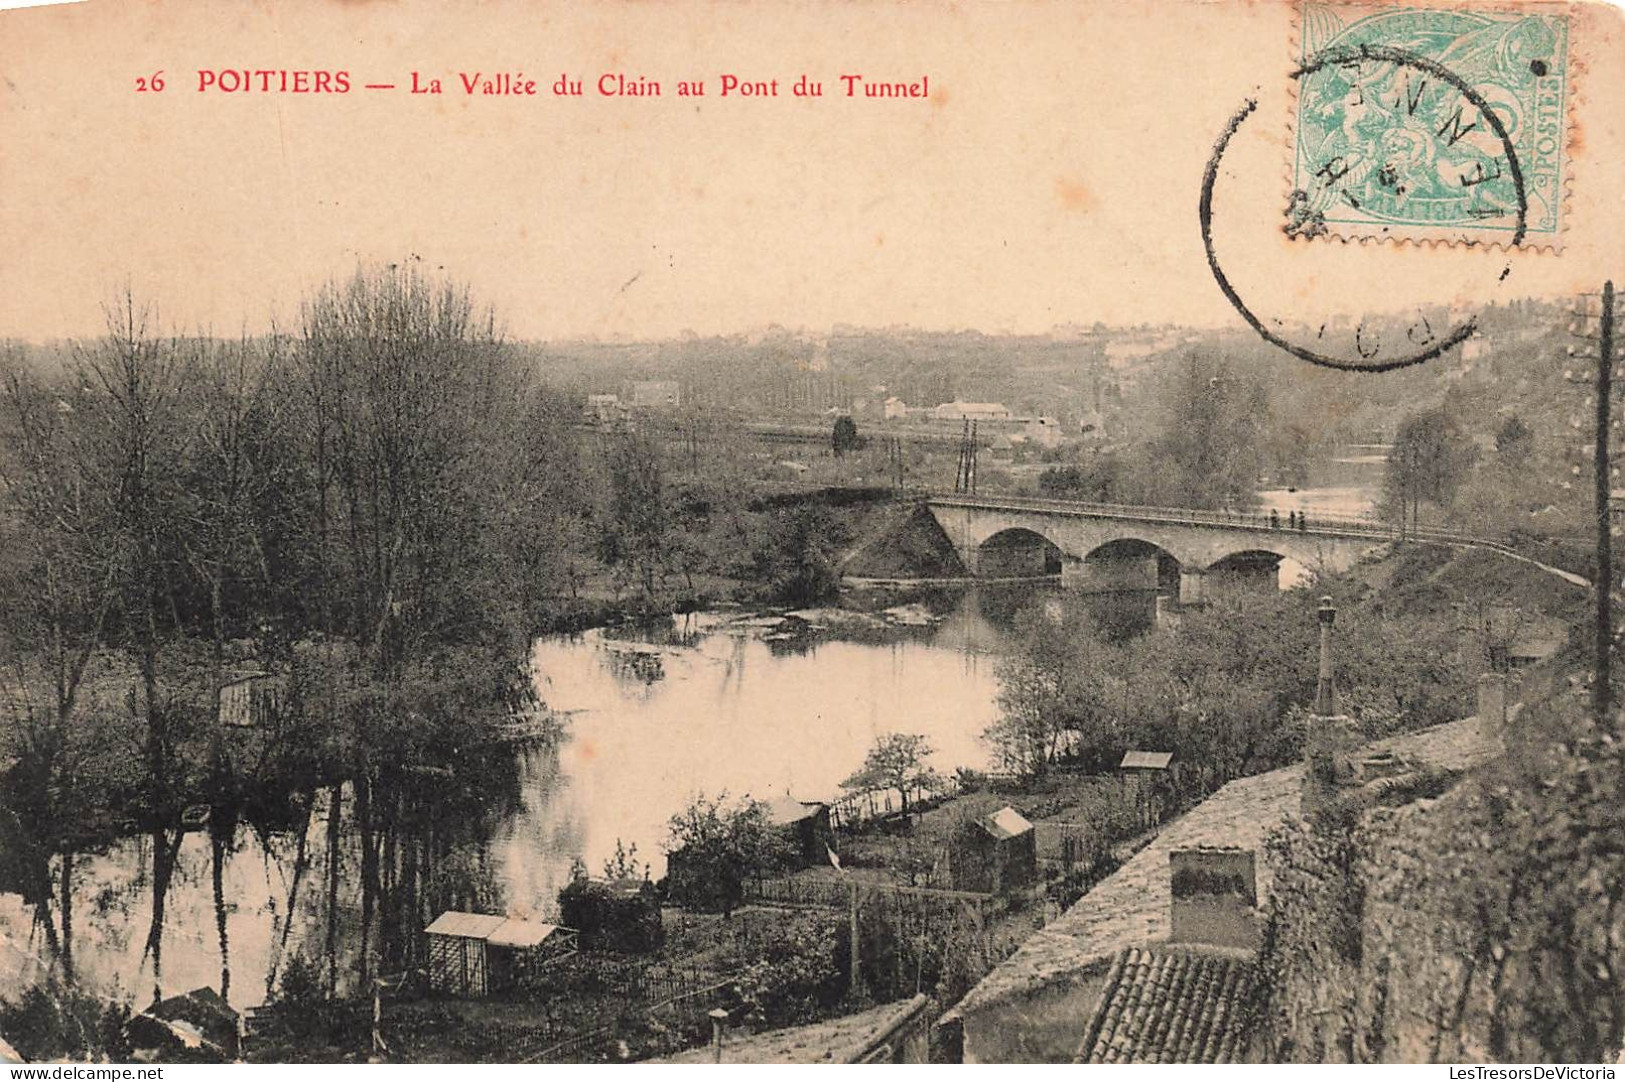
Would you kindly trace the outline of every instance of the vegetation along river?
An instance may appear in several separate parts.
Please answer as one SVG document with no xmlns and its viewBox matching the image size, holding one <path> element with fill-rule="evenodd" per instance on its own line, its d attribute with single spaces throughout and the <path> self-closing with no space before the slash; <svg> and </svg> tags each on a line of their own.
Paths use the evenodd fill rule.
<svg viewBox="0 0 1625 1082">
<path fill-rule="evenodd" d="M 76 857 L 72 871 L 72 953 L 78 976 L 107 993 L 145 1003 L 148 995 L 223 984 L 237 1007 L 260 1004 L 293 958 L 301 957 L 342 988 L 403 965 L 417 931 L 445 907 L 550 917 L 576 859 L 596 872 L 622 841 L 662 875 L 667 819 L 697 793 L 831 800 L 880 733 L 925 733 L 939 770 L 988 764 L 980 733 L 997 715 L 995 661 L 1004 607 L 972 592 L 933 619 L 915 605 L 873 619 L 832 611 L 786 618 L 745 613 L 696 613 L 640 630 L 606 629 L 536 641 L 532 662 L 543 701 L 567 720 L 560 741 L 491 749 L 465 758 L 453 769 L 384 770 L 363 794 L 353 783 L 293 796 L 286 815 L 207 825 L 178 837 L 138 834 Z M 16 893 L 0 898 L 0 976 L 29 980 L 32 956 L 48 956 L 32 911 Z"/>
</svg>

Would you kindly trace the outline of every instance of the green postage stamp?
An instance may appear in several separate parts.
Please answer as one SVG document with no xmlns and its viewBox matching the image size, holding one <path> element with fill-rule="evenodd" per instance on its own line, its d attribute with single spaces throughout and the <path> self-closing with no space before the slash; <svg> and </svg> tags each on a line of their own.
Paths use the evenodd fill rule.
<svg viewBox="0 0 1625 1082">
<path fill-rule="evenodd" d="M 1287 232 L 1294 235 L 1409 240 L 1561 249 L 1568 173 L 1569 19 L 1562 6 L 1522 6 L 1517 13 L 1487 9 L 1305 2 L 1300 6 L 1296 81 L 1293 187 Z"/>
</svg>

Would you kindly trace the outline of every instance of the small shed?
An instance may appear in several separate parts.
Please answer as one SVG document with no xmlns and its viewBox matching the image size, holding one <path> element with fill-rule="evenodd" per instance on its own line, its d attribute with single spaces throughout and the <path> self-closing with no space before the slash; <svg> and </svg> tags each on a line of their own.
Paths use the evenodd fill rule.
<svg viewBox="0 0 1625 1082">
<path fill-rule="evenodd" d="M 1120 764 L 1121 770 L 1132 775 L 1153 776 L 1164 773 L 1169 769 L 1173 753 L 1132 750 L 1126 752 Z"/>
<path fill-rule="evenodd" d="M 1032 823 L 1008 805 L 993 813 L 964 822 L 955 833 L 950 852 L 950 865 L 954 890 L 998 894 L 1009 893 L 1030 886 L 1038 881 L 1036 836 Z"/>
<path fill-rule="evenodd" d="M 219 694 L 219 719 L 223 725 L 236 728 L 273 728 L 282 711 L 287 694 L 287 678 L 268 673 L 258 672 L 244 675 L 221 686 Z"/>
<path fill-rule="evenodd" d="M 768 803 L 769 818 L 772 825 L 783 833 L 798 868 L 826 862 L 828 850 L 834 847 L 829 805 L 819 802 L 799 801 L 787 795 Z"/>
<path fill-rule="evenodd" d="M 476 997 L 514 987 L 527 970 L 545 960 L 575 949 L 575 932 L 558 926 L 525 919 L 447 910 L 424 931 L 428 939 L 428 975 L 431 989 L 445 994 Z"/>
</svg>

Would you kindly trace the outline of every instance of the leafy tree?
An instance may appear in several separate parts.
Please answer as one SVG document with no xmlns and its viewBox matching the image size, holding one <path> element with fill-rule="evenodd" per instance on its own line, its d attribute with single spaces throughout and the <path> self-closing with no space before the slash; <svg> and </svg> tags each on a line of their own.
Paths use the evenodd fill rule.
<svg viewBox="0 0 1625 1082">
<path fill-rule="evenodd" d="M 650 864 L 637 860 L 637 844 L 625 845 L 621 839 L 617 837 L 614 855 L 604 861 L 604 878 L 609 880 L 648 879 L 650 872 Z M 582 871 L 584 877 L 584 865 Z"/>
<path fill-rule="evenodd" d="M 897 790 L 901 795 L 901 811 L 906 817 L 909 807 L 909 792 L 916 790 L 933 788 L 941 784 L 941 776 L 926 762 L 934 751 L 923 734 L 888 733 L 878 737 L 868 752 L 861 768 L 840 784 L 842 788 L 858 792 L 882 790 Z"/>
<path fill-rule="evenodd" d="M 836 561 L 839 548 L 850 541 L 850 531 L 823 504 L 809 503 L 763 515 L 756 521 L 748 573 L 753 580 L 765 585 L 773 601 L 798 606 L 827 604 L 838 595 L 841 576 Z"/>
<path fill-rule="evenodd" d="M 1047 497 L 1061 499 L 1091 500 L 1096 498 L 1095 493 L 1082 467 L 1076 465 L 1051 466 L 1040 473 L 1038 479 L 1038 487 L 1041 494 Z"/>
<path fill-rule="evenodd" d="M 1534 432 L 1515 414 L 1508 417 L 1497 432 L 1495 441 L 1497 453 L 1503 463 L 1515 467 L 1524 464 L 1533 453 L 1534 443 Z"/>
<path fill-rule="evenodd" d="M 765 1027 L 806 1023 L 839 1004 L 845 989 L 838 926 L 825 915 L 798 914 L 765 925 L 742 960 L 732 988 L 738 1017 L 751 1025 Z"/>
<path fill-rule="evenodd" d="M 127 1062 L 132 1052 L 122 1032 L 132 1013 L 127 1005 L 105 1003 L 99 996 L 51 982 L 22 990 L 14 1001 L 0 1000 L 0 1033 L 30 1062 L 46 1062 L 67 1060 Z"/>
<path fill-rule="evenodd" d="M 301 952 L 291 958 L 282 972 L 273 1002 L 281 1011 L 283 1019 L 294 1033 L 312 1035 L 327 1032 L 329 1028 L 331 1002 L 318 961 Z"/>
<path fill-rule="evenodd" d="M 851 415 L 843 414 L 835 417 L 832 433 L 832 445 L 835 456 L 840 457 L 849 451 L 857 450 L 860 445 L 857 427 Z"/>
<path fill-rule="evenodd" d="M 1220 595 L 1205 610 L 1184 613 L 1180 625 L 1117 643 L 1101 635 L 1092 622 L 1088 597 L 1077 591 L 1065 597 L 1059 624 L 1039 610 L 1025 614 L 1017 628 L 1017 645 L 999 667 L 1001 716 L 984 735 L 1007 768 L 1034 774 L 1063 757 L 1093 770 L 1111 770 L 1131 747 L 1167 750 L 1206 773 L 1206 785 L 1285 764 L 1298 755 L 1300 732 L 1291 720 L 1291 708 L 1314 700 L 1317 656 L 1316 593 L 1329 592 L 1344 599 L 1338 625 L 1338 683 L 1345 705 L 1386 732 L 1450 720 L 1466 709 L 1477 662 L 1462 661 L 1432 645 L 1450 635 L 1454 617 L 1390 617 L 1377 608 L 1354 604 L 1347 585 L 1329 578 L 1304 589 L 1266 595 Z"/>
<path fill-rule="evenodd" d="M 1153 495 L 1144 490 L 1144 479 L 1119 456 L 1112 453 L 1093 453 L 1077 463 L 1050 467 L 1041 472 L 1037 482 L 1040 493 L 1047 497 L 1098 502 L 1138 502 Z"/>
<path fill-rule="evenodd" d="M 1408 520 L 1414 525 L 1417 521 L 1420 505 L 1424 501 L 1442 509 L 1449 506 L 1477 456 L 1448 413 L 1441 409 L 1431 409 L 1412 416 L 1401 425 L 1389 455 L 1384 485 L 1384 504 L 1402 525 Z"/>
<path fill-rule="evenodd" d="M 608 458 L 610 479 L 609 504 L 600 542 L 600 556 L 607 566 L 633 578 L 639 583 L 646 598 L 654 596 L 657 576 L 663 573 L 670 523 L 658 450 L 648 438 L 634 433 L 626 433 L 616 442 Z"/>
<path fill-rule="evenodd" d="M 1256 501 L 1257 484 L 1263 459 L 1263 436 L 1269 417 L 1268 395 L 1262 382 L 1240 375 L 1226 360 L 1188 355 L 1171 388 L 1161 431 L 1149 450 L 1152 458 L 1168 476 L 1168 499 L 1189 507 L 1251 507 Z"/>
<path fill-rule="evenodd" d="M 664 941 L 660 902 L 654 886 L 646 877 L 639 880 L 636 875 L 608 874 L 614 872 L 637 872 L 637 863 L 618 841 L 616 859 L 605 863 L 606 879 L 594 880 L 586 876 L 584 866 L 559 893 L 560 919 L 564 925 L 577 931 L 582 948 L 593 950 L 600 949 L 629 954 L 647 953 L 658 950 Z"/>
<path fill-rule="evenodd" d="M 712 800 L 701 793 L 668 821 L 668 890 L 674 899 L 699 909 L 720 909 L 726 917 L 742 901 L 745 878 L 773 871 L 785 865 L 791 854 L 791 844 L 784 834 L 773 826 L 767 804 L 749 798 L 731 804 L 725 793 Z"/>
<path fill-rule="evenodd" d="M 1277 484 L 1295 488 L 1305 487 L 1310 483 L 1311 469 L 1321 450 L 1316 433 L 1306 425 L 1299 422 L 1291 422 L 1277 429 L 1271 439 L 1271 451 Z"/>
</svg>

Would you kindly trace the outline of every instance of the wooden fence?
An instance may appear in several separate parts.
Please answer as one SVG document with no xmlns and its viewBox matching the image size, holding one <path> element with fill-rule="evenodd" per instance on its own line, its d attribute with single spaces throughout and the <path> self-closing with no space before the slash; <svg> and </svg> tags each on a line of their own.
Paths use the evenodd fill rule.
<svg viewBox="0 0 1625 1082">
<path fill-rule="evenodd" d="M 867 825 L 902 817 L 903 794 L 896 790 L 874 790 L 847 794 L 835 799 L 830 806 L 832 829 L 848 832 L 861 829 Z M 929 790 L 917 788 L 910 791 L 907 805 L 910 814 L 918 814 L 936 806 L 958 793 L 959 786 L 956 779 L 951 777 L 943 780 L 940 785 Z"/>
<path fill-rule="evenodd" d="M 666 997 L 641 1003 L 641 1011 L 650 1015 L 666 1012 L 677 1023 L 695 1020 L 719 994 L 734 983 L 734 976 L 716 979 L 714 974 L 709 982 L 699 985 L 689 984 L 687 975 L 657 976 L 637 986 L 642 994 L 657 993 L 663 989 L 672 993 Z M 621 1031 L 623 1023 L 618 1021 L 572 1034 L 539 1048 L 527 1048 L 513 1057 L 516 1063 L 558 1063 L 587 1062 L 603 1054 Z"/>
<path fill-rule="evenodd" d="M 745 900 L 751 904 L 790 908 L 845 909 L 851 904 L 854 888 L 863 896 L 882 894 L 910 900 L 918 905 L 945 908 L 968 906 L 984 909 L 994 903 L 994 896 L 989 894 L 918 887 L 864 880 L 799 876 L 784 878 L 746 881 L 744 888 Z"/>
</svg>

